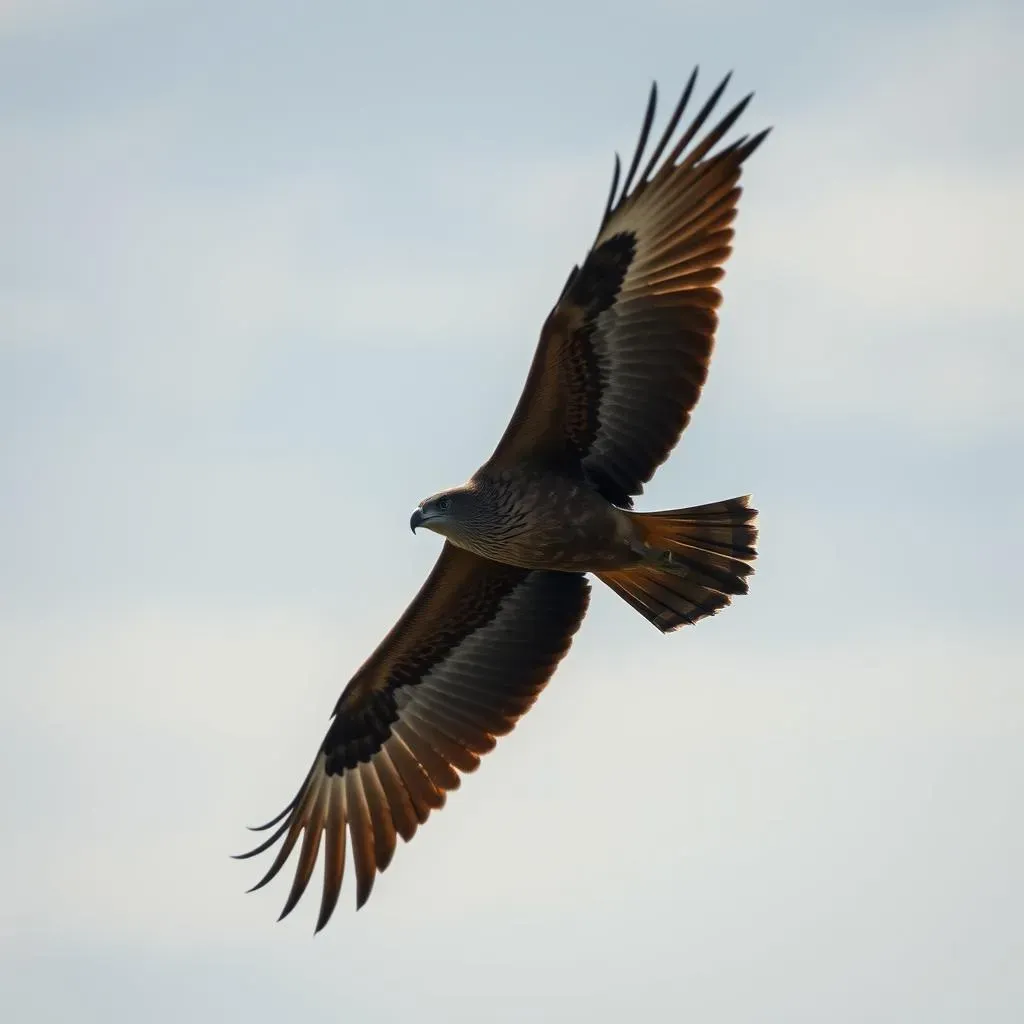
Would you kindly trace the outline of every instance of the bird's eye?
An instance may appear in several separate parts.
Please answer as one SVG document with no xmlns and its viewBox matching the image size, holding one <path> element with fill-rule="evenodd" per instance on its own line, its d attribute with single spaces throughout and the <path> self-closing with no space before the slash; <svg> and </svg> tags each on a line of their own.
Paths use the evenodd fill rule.
<svg viewBox="0 0 1024 1024">
<path fill-rule="evenodd" d="M 438 499 L 436 508 L 442 513 L 447 513 L 450 508 L 451 502 L 449 498 L 446 497 Z"/>
</svg>

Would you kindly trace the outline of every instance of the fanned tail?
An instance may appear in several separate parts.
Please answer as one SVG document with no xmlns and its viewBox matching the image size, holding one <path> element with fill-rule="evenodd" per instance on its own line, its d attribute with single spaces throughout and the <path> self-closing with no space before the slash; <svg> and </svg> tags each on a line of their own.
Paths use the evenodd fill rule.
<svg viewBox="0 0 1024 1024">
<path fill-rule="evenodd" d="M 752 574 L 757 530 L 754 521 L 758 513 L 749 504 L 749 495 L 690 508 L 647 513 L 631 513 L 631 517 L 651 555 L 651 561 L 620 569 L 596 573 L 600 579 L 663 632 L 669 632 L 713 614 L 730 603 L 733 595 L 748 593 L 747 577 Z"/>
</svg>

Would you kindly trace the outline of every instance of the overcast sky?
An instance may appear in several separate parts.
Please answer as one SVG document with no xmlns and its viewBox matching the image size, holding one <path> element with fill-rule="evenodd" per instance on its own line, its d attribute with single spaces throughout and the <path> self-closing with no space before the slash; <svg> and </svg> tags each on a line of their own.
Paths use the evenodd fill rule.
<svg viewBox="0 0 1024 1024">
<path fill-rule="evenodd" d="M 1024 292 L 1019 237 L 1024 218 L 1024 17 L 1011 2 L 789 2 L 249 3 L 0 1 L 0 704 L 0 1008 L 6 1021 L 418 1021 L 427 1024 L 521 1020 L 1002 1024 L 1024 1018 L 1024 660 L 1022 654 Z M 757 92 L 740 128 L 776 127 L 748 167 L 711 380 L 681 445 L 644 496 L 642 508 L 677 507 L 752 492 L 762 514 L 761 557 L 750 595 L 719 616 L 666 638 L 602 587 L 574 648 L 535 708 L 395 859 L 358 915 L 348 886 L 330 927 L 314 939 L 315 895 L 276 925 L 288 881 L 245 896 L 267 864 L 229 861 L 301 782 L 340 689 L 405 606 L 437 555 L 439 538 L 408 532 L 408 514 L 422 496 L 465 479 L 490 452 L 517 399 L 542 320 L 596 231 L 615 152 L 633 146 L 652 78 L 667 105 L 699 62 L 702 96 L 732 68 L 731 99 Z"/>
</svg>

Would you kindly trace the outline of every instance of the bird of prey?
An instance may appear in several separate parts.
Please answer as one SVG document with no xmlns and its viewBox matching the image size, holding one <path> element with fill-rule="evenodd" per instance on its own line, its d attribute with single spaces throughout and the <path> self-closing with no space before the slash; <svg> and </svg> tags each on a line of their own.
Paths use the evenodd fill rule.
<svg viewBox="0 0 1024 1024">
<path fill-rule="evenodd" d="M 653 85 L 636 149 L 620 188 L 620 158 L 595 240 L 581 266 L 574 267 L 544 324 L 522 396 L 494 452 L 466 483 L 425 498 L 412 514 L 411 528 L 423 527 L 446 538 L 439 558 L 415 599 L 343 690 L 308 774 L 285 811 L 259 829 L 275 831 L 246 858 L 284 841 L 258 889 L 273 878 L 299 846 L 293 884 L 280 917 L 290 914 L 305 890 L 323 846 L 323 886 L 316 931 L 326 926 L 338 901 L 349 846 L 359 908 L 394 855 L 398 835 L 407 842 L 444 799 L 530 708 L 567 652 L 589 604 L 589 572 L 665 633 L 714 614 L 747 589 L 755 553 L 756 513 L 746 497 L 661 512 L 633 512 L 633 500 L 675 446 L 701 393 L 713 348 L 724 263 L 730 254 L 742 166 L 769 132 L 741 137 L 716 150 L 752 98 L 748 95 L 702 135 L 729 79 L 722 81 L 686 128 L 676 135 L 696 83 L 696 69 L 642 169 L 655 113 L 657 88 Z"/>
</svg>

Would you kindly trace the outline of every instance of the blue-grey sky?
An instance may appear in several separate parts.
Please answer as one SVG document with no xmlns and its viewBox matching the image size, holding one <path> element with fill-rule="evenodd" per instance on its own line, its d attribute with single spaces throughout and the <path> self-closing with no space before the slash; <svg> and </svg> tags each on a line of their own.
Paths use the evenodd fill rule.
<svg viewBox="0 0 1024 1024">
<path fill-rule="evenodd" d="M 1024 1013 L 1024 664 L 1020 648 L 1024 315 L 1019 238 L 1024 216 L 1024 16 L 1009 2 L 722 3 L 330 3 L 2 0 L 0 18 L 0 803 L 0 1008 L 11 1021 L 390 1021 L 693 1020 L 708 1024 L 1019 1021 Z M 408 533 L 408 514 L 420 497 L 463 479 L 489 454 L 518 396 L 542 320 L 596 230 L 615 151 L 632 147 L 653 77 L 667 102 L 699 62 L 704 92 L 732 68 L 731 98 L 756 91 L 742 128 L 776 127 L 748 167 L 711 381 L 679 448 L 646 493 L 643 508 L 673 507 L 752 492 L 762 512 L 761 557 L 750 595 L 716 618 L 665 639 L 603 587 L 570 655 L 535 708 L 395 859 L 358 915 L 347 890 L 328 930 L 313 939 L 314 898 L 277 926 L 287 882 L 244 896 L 265 865 L 228 860 L 299 785 L 341 687 L 409 600 L 438 553 L 438 538 Z"/>
</svg>

